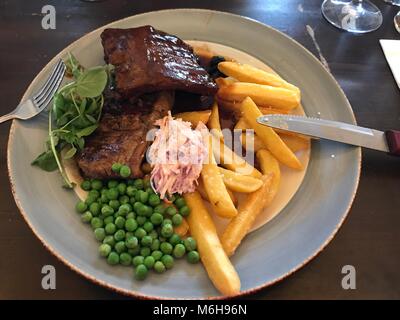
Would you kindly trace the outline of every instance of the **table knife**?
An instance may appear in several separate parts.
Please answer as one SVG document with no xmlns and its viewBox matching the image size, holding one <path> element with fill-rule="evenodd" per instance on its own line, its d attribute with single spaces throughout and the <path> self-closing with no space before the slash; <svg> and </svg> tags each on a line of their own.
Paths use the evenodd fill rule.
<svg viewBox="0 0 400 320">
<path fill-rule="evenodd" d="M 294 132 L 316 138 L 322 138 L 356 146 L 364 147 L 381 151 L 400 156 L 400 131 L 393 130 L 383 131 L 357 126 L 342 122 L 292 115 L 284 115 L 274 114 L 272 115 L 265 115 L 256 119 L 258 123 L 274 128 Z"/>
</svg>

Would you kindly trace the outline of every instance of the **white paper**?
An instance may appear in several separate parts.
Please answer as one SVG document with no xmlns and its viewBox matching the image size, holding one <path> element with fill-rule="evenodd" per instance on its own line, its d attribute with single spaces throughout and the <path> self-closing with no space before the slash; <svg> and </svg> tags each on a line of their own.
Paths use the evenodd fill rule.
<svg viewBox="0 0 400 320">
<path fill-rule="evenodd" d="M 400 88 L 400 40 L 391 40 L 381 39 L 380 42 L 382 48 L 387 61 L 391 69 L 392 73 L 399 88 Z"/>
</svg>

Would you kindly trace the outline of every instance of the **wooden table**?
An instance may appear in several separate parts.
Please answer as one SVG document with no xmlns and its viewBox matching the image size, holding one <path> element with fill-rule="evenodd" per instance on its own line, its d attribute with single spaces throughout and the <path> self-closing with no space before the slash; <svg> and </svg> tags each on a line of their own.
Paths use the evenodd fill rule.
<svg viewBox="0 0 400 320">
<path fill-rule="evenodd" d="M 400 35 L 395 32 L 392 21 L 397 9 L 378 0 L 374 1 L 382 10 L 384 17 L 383 25 L 375 32 L 363 35 L 356 35 L 340 31 L 326 22 L 320 12 L 321 0 L 246 0 L 234 0 L 228 1 L 206 0 L 199 1 L 159 0 L 146 1 L 108 0 L 98 3 L 67 0 L 47 1 L 0 0 L 0 81 L 1 95 L 0 114 L 9 113 L 18 102 L 31 80 L 54 55 L 70 43 L 90 31 L 112 21 L 142 12 L 178 7 L 198 7 L 226 11 L 254 18 L 288 34 L 318 56 L 315 45 L 306 30 L 306 24 L 313 28 L 322 54 L 326 59 L 332 72 L 344 90 L 352 105 L 359 124 L 380 129 L 400 128 L 400 92 L 394 81 L 379 44 L 378 39 L 400 39 Z M 249 297 L 261 299 L 321 299 L 400 298 L 400 159 L 369 150 L 363 150 L 362 176 L 357 196 L 347 220 L 334 239 L 320 255 L 295 274 L 275 285 Z M 0 299 L 41 298 L 56 299 L 69 298 L 86 299 L 119 298 L 123 297 L 94 284 L 67 268 L 45 249 L 24 222 L 15 204 L 10 190 L 6 164 L 7 141 L 10 123 L 0 125 Z M 55 265 L 57 273 L 57 290 L 44 291 L 41 287 L 41 267 L 47 264 Z M 50 2 L 55 5 L 57 12 L 56 30 L 45 31 L 41 27 L 41 8 Z M 341 286 L 342 266 L 352 264 L 357 270 L 357 290 L 343 290 Z"/>
</svg>

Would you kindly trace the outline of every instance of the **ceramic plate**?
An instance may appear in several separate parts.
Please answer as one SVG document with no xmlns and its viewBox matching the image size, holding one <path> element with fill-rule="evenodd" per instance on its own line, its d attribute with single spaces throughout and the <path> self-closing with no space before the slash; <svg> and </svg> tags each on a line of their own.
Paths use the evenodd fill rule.
<svg viewBox="0 0 400 320">
<path fill-rule="evenodd" d="M 30 121 L 14 121 L 11 128 L 8 147 L 8 168 L 14 196 L 21 213 L 35 234 L 49 250 L 71 268 L 94 282 L 128 295 L 150 298 L 214 298 L 221 297 L 209 280 L 201 264 L 189 265 L 184 261 L 179 261 L 173 271 L 160 275 L 153 275 L 143 282 L 133 281 L 131 268 L 108 266 L 97 254 L 97 244 L 90 229 L 82 223 L 73 210 L 77 197 L 74 193 L 60 188 L 61 180 L 57 173 L 46 173 L 30 165 L 31 160 L 42 151 L 46 132 L 46 112 Z M 356 192 L 360 173 L 361 149 L 326 141 L 313 141 L 308 168 L 296 193 L 269 223 L 248 235 L 232 258 L 232 262 L 237 270 L 241 279 L 241 294 L 246 294 L 279 281 L 301 267 L 318 254 L 333 237 L 346 217 Z M 192 9 L 179 9 L 153 12 L 134 16 L 110 24 L 84 36 L 59 53 L 36 77 L 24 95 L 23 100 L 29 97 L 43 82 L 56 60 L 65 56 L 68 51 L 73 52 L 84 66 L 103 64 L 103 54 L 99 36 L 104 27 L 126 28 L 149 24 L 185 39 L 214 43 L 240 51 L 269 66 L 287 80 L 301 88 L 302 94 L 302 104 L 307 114 L 333 120 L 355 123 L 355 119 L 347 99 L 335 80 L 312 54 L 296 42 L 278 31 L 256 21 L 239 16 L 215 11 Z"/>
</svg>

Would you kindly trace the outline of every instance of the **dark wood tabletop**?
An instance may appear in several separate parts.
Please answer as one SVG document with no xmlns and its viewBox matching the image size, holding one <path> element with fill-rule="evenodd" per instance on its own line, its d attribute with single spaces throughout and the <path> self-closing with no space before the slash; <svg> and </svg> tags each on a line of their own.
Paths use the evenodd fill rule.
<svg viewBox="0 0 400 320">
<path fill-rule="evenodd" d="M 393 17 L 400 8 L 391 6 L 380 0 L 373 1 L 382 11 L 384 18 L 383 25 L 376 31 L 362 36 L 341 31 L 330 25 L 321 15 L 320 6 L 323 0 L 233 0 L 229 1 L 211 0 L 192 1 L 164 0 L 143 1 L 109 0 L 93 3 L 76 0 L 0 0 L 0 114 L 8 113 L 17 105 L 23 93 L 34 77 L 52 57 L 70 43 L 92 30 L 112 21 L 136 14 L 160 9 L 188 7 L 211 9 L 230 12 L 254 18 L 284 32 L 299 42 L 318 57 L 318 52 L 306 29 L 306 24 L 314 29 L 316 39 L 331 71 L 340 84 L 352 105 L 359 125 L 382 129 L 400 129 L 400 92 L 394 80 L 379 44 L 378 39 L 400 39 L 393 26 Z M 400 299 L 400 159 L 370 150 L 363 150 L 362 173 L 358 192 L 348 218 L 336 236 L 323 252 L 303 268 L 283 281 L 247 298 L 261 299 Z M 94 284 L 72 271 L 48 252 L 25 223 L 16 206 L 10 189 L 6 163 L 7 142 L 10 123 L 2 123 L 0 127 L 0 299 L 92 299 L 125 298 L 120 295 Z M 57 290 L 43 290 L 41 286 L 41 270 L 44 265 L 54 265 L 57 273 Z M 55 30 L 44 30 L 41 26 L 41 9 L 46 4 L 54 5 L 57 13 Z M 341 272 L 343 265 L 353 265 L 356 270 L 356 290 L 344 290 L 340 284 L 343 276 Z"/>
</svg>

